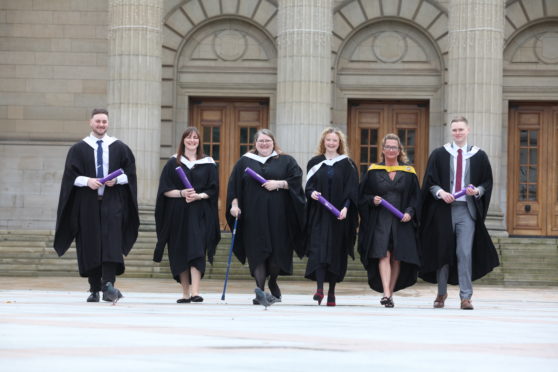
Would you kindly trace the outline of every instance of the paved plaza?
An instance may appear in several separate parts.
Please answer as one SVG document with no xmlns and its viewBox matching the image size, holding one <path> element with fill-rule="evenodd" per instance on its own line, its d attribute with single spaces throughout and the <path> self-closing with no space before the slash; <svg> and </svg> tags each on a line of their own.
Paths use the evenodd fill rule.
<svg viewBox="0 0 558 372">
<path fill-rule="evenodd" d="M 283 301 L 267 309 L 251 304 L 254 284 L 250 281 L 232 281 L 225 301 L 221 301 L 222 281 L 202 281 L 203 304 L 175 304 L 179 294 L 179 285 L 170 280 L 121 278 L 117 284 L 125 296 L 115 307 L 108 303 L 86 303 L 86 280 L 78 278 L 32 278 L 0 277 L 0 371 L 94 371 L 107 370 L 130 371 L 315 371 L 558 371 L 558 288 L 511 288 L 476 286 L 472 311 L 459 310 L 456 287 L 451 288 L 445 309 L 431 309 L 436 287 L 422 284 L 397 293 L 393 310 L 379 306 L 379 294 L 372 293 L 364 283 L 342 283 L 338 285 L 337 307 L 317 306 L 312 297 L 314 287 L 312 282 L 282 282 Z"/>
</svg>

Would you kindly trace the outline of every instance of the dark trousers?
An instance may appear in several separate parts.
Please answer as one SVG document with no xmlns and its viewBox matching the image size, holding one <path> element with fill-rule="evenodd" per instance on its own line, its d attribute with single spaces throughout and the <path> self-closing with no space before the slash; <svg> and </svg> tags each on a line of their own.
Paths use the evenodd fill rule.
<svg viewBox="0 0 558 372">
<path fill-rule="evenodd" d="M 88 278 L 88 281 L 90 285 L 90 292 L 97 292 L 101 291 L 103 287 L 106 283 L 110 282 L 114 285 L 116 278 L 116 270 L 117 264 L 112 262 L 106 262 L 91 272 Z"/>
</svg>

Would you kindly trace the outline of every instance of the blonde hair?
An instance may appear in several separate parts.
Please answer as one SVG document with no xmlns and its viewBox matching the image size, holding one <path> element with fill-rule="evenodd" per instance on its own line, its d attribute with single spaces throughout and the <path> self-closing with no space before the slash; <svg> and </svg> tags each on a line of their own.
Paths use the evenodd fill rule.
<svg viewBox="0 0 558 372">
<path fill-rule="evenodd" d="M 399 163 L 403 163 L 404 164 L 408 163 L 409 160 L 406 153 L 403 148 L 400 138 L 395 134 L 391 133 L 388 133 L 382 140 L 382 149 L 385 145 L 387 140 L 396 140 L 398 144 L 399 152 L 398 158 L 397 159 Z M 381 155 L 381 161 L 385 163 L 385 158 L 382 150 Z"/>
<path fill-rule="evenodd" d="M 256 147 L 256 143 L 258 139 L 261 135 L 265 135 L 271 138 L 273 142 L 273 151 L 277 151 L 277 154 L 281 154 L 283 152 L 277 144 L 275 137 L 273 133 L 270 129 L 264 128 L 257 131 L 254 136 L 254 140 L 253 147 L 249 152 L 256 154 L 258 154 L 257 148 Z"/>
<path fill-rule="evenodd" d="M 320 138 L 316 152 L 318 155 L 322 155 L 326 153 L 325 144 L 325 138 L 328 134 L 333 133 L 337 135 L 339 139 L 339 147 L 337 151 L 341 155 L 348 155 L 349 151 L 345 135 L 340 129 L 332 127 L 327 127 L 329 128 L 324 129 L 321 134 Z"/>
</svg>

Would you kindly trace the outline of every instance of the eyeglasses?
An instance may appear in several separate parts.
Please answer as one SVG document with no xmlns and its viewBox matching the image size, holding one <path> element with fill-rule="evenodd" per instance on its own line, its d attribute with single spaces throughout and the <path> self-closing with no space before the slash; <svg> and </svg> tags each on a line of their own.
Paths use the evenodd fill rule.
<svg viewBox="0 0 558 372">
<path fill-rule="evenodd" d="M 264 139 L 266 140 L 261 139 L 263 140 L 258 140 L 255 142 L 260 143 L 270 143 L 274 141 L 267 139 Z"/>
<path fill-rule="evenodd" d="M 395 146 L 384 146 L 383 148 L 386 150 L 395 151 L 399 150 L 399 147 Z"/>
</svg>

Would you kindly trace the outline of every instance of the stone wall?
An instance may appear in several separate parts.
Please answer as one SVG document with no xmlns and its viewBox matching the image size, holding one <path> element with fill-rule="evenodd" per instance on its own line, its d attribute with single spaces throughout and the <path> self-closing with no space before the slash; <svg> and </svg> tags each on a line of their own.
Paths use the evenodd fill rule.
<svg viewBox="0 0 558 372">
<path fill-rule="evenodd" d="M 92 108 L 107 106 L 107 18 L 108 8 L 106 0 L 89 1 L 85 0 L 3 0 L 0 4 L 0 194 L 0 228 L 53 228 L 62 171 L 66 154 L 70 144 L 84 137 L 88 131 L 87 121 Z"/>
</svg>

